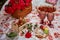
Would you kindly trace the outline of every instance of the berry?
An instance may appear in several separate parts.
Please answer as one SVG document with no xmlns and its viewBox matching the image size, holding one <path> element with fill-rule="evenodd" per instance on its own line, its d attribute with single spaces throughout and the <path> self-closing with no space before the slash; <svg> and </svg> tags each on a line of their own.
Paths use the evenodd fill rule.
<svg viewBox="0 0 60 40">
<path fill-rule="evenodd" d="M 28 4 L 30 4 L 32 0 L 26 0 L 26 1 L 25 5 L 28 6 L 30 5 Z"/>
<path fill-rule="evenodd" d="M 23 0 L 20 0 L 20 4 L 22 11 L 25 7 L 25 4 Z"/>
<path fill-rule="evenodd" d="M 14 11 L 15 11 L 17 7 L 16 4 L 13 4 L 12 7 Z"/>
<path fill-rule="evenodd" d="M 11 14 L 15 11 L 11 8 L 13 7 L 5 7 L 5 11 L 10 14 Z"/>
<path fill-rule="evenodd" d="M 10 0 L 10 3 L 13 4 L 14 2 L 14 0 Z"/>
<path fill-rule="evenodd" d="M 27 32 L 25 35 L 26 38 L 30 38 L 32 36 L 30 32 Z"/>
<path fill-rule="evenodd" d="M 20 10 L 21 8 L 21 7 L 18 3 L 16 6 L 17 10 Z"/>
<path fill-rule="evenodd" d="M 41 25 L 40 27 L 43 31 L 45 28 L 45 26 Z"/>
<path fill-rule="evenodd" d="M 26 6 L 24 5 L 29 6 L 29 2 L 30 4 L 31 0 L 17 0 L 19 1 L 15 0 L 10 0 L 10 3 L 9 1 L 8 5 L 5 6 L 5 11 L 10 14 L 14 13 L 15 10 L 23 10 L 25 7 Z"/>
<path fill-rule="evenodd" d="M 29 3 L 24 4 L 27 6 L 29 6 Z"/>
<path fill-rule="evenodd" d="M 26 0 L 26 3 L 29 3 L 33 0 Z"/>
</svg>

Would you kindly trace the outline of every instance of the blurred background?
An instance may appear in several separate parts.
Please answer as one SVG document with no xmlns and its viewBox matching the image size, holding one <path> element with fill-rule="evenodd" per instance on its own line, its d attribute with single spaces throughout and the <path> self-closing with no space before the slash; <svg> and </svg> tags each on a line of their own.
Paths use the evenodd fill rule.
<svg viewBox="0 0 60 40">
<path fill-rule="evenodd" d="M 2 7 L 7 0 L 0 0 L 0 11 Z"/>
</svg>

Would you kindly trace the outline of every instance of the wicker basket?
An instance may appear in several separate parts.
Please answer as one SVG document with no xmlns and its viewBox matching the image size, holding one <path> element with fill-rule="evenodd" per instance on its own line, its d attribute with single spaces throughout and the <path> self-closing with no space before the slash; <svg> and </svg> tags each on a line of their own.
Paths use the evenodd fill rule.
<svg viewBox="0 0 60 40">
<path fill-rule="evenodd" d="M 19 17 L 23 18 L 32 11 L 32 3 L 29 3 L 31 4 L 22 11 L 18 10 L 17 9 L 14 13 L 14 14 L 11 15 L 16 18 L 21 18 Z"/>
</svg>

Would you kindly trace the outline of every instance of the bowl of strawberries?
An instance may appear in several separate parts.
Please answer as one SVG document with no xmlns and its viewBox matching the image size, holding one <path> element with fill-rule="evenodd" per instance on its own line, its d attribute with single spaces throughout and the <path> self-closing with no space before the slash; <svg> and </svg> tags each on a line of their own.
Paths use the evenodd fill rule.
<svg viewBox="0 0 60 40">
<path fill-rule="evenodd" d="M 23 18 L 29 13 L 30 13 L 32 9 L 32 5 L 31 1 L 33 0 L 10 0 L 8 4 L 6 5 L 5 6 L 5 12 L 12 15 L 12 16 L 16 18 L 21 18 L 19 17 Z"/>
</svg>

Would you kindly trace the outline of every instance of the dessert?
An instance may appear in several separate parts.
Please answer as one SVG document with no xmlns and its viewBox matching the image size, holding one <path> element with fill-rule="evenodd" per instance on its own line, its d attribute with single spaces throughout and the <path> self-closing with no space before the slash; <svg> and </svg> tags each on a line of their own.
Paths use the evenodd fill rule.
<svg viewBox="0 0 60 40">
<path fill-rule="evenodd" d="M 56 11 L 56 8 L 52 6 L 40 6 L 38 9 L 38 10 L 51 13 Z"/>
<path fill-rule="evenodd" d="M 31 35 L 32 29 L 32 24 L 31 23 L 27 23 L 19 27 L 19 34 L 20 36 L 24 36 L 26 38 L 31 38 L 32 34 Z"/>
<path fill-rule="evenodd" d="M 18 33 L 19 33 L 19 29 L 18 31 L 19 28 L 17 24 L 12 23 L 11 31 L 12 30 Z"/>
<path fill-rule="evenodd" d="M 32 5 L 31 1 L 33 0 L 10 0 L 10 3 L 9 1 L 8 5 L 5 6 L 5 12 L 12 15 L 12 16 L 16 18 L 21 18 L 19 17 L 23 18 L 29 13 L 30 13 L 32 9 Z"/>
<path fill-rule="evenodd" d="M 57 4 L 57 1 L 59 0 L 46 0 L 46 2 L 53 5 Z"/>
<path fill-rule="evenodd" d="M 47 36 L 49 33 L 49 31 L 47 27 L 45 26 L 44 25 L 42 30 L 42 26 L 38 27 L 38 24 L 34 24 L 33 26 L 33 23 L 27 23 L 19 27 L 19 33 L 20 37 L 21 35 L 25 37 L 25 38 L 29 38 L 33 35 L 32 32 L 34 33 L 34 37 L 35 36 L 38 38 L 43 38 L 47 37 Z M 23 34 L 24 35 L 21 34 L 22 32 Z M 29 35 L 28 36 L 28 34 L 29 34 Z"/>
<path fill-rule="evenodd" d="M 46 26 L 42 26 L 41 24 L 40 28 L 35 29 L 36 31 L 35 30 L 36 37 L 40 38 L 44 38 L 47 37 L 48 33 L 49 35 L 49 31 L 47 27 Z"/>
</svg>

